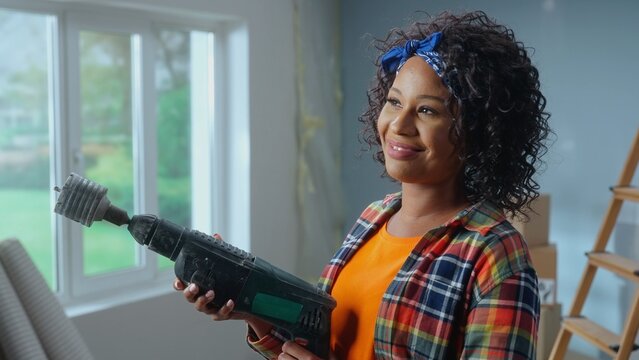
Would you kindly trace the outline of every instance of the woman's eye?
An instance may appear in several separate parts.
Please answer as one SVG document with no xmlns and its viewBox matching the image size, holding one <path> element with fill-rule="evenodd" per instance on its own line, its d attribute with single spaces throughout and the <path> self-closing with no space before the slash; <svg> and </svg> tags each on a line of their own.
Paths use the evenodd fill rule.
<svg viewBox="0 0 639 360">
<path fill-rule="evenodd" d="M 426 107 L 422 107 L 418 109 L 418 113 L 420 113 L 430 115 L 436 114 L 436 113 L 432 108 Z"/>
<path fill-rule="evenodd" d="M 393 98 L 387 98 L 387 103 L 395 107 L 397 107 L 401 105 L 399 101 L 397 99 Z"/>
</svg>

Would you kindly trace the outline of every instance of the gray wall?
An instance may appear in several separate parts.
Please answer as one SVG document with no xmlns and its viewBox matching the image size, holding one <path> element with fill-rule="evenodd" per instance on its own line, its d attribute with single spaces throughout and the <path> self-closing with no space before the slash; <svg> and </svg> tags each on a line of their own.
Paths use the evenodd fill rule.
<svg viewBox="0 0 639 360">
<path fill-rule="evenodd" d="M 608 187 L 616 182 L 639 124 L 639 113 L 635 106 L 639 100 L 639 69 L 638 65 L 639 4 L 633 1 L 553 0 L 538 1 L 476 0 L 418 1 L 350 0 L 342 2 L 342 51 L 344 100 L 343 119 L 343 176 L 346 222 L 349 226 L 365 205 L 389 192 L 397 190 L 397 186 L 379 177 L 382 169 L 372 161 L 370 152 L 359 156 L 360 143 L 356 140 L 360 128 L 357 118 L 366 103 L 365 92 L 374 74 L 373 53 L 369 48 L 371 36 L 382 37 L 389 28 L 406 25 L 408 19 L 418 17 L 415 11 L 420 10 L 435 14 L 445 10 L 484 10 L 491 16 L 513 28 L 518 38 L 528 46 L 535 48 L 532 59 L 539 69 L 543 91 L 548 100 L 547 109 L 552 113 L 551 125 L 556 134 L 556 141 L 546 157 L 547 167 L 538 179 L 543 191 L 551 194 L 551 222 L 550 241 L 557 243 L 559 255 L 558 299 L 566 312 L 572 302 L 576 287 L 585 265 L 584 253 L 592 247 L 610 198 Z M 625 282 L 614 276 L 601 272 L 597 276 L 585 309 L 586 315 L 617 331 L 621 329 L 629 294 Z M 609 248 L 639 258 L 639 250 L 626 242 L 639 242 L 636 231 L 624 229 L 624 240 L 619 232 L 613 239 L 623 240 L 622 245 L 616 245 L 614 240 Z M 639 221 L 635 205 L 625 205 L 619 221 L 635 229 Z M 597 354 L 594 349 L 574 339 L 570 345 L 590 354 Z"/>
<path fill-rule="evenodd" d="M 246 327 L 243 321 L 214 322 L 208 317 L 194 310 L 192 306 L 185 301 L 179 292 L 117 307 L 73 318 L 74 322 L 85 340 L 96 360 L 160 359 L 206 359 L 210 360 L 221 359 L 229 359 L 246 360 L 263 358 L 248 347 L 245 340 Z"/>
</svg>

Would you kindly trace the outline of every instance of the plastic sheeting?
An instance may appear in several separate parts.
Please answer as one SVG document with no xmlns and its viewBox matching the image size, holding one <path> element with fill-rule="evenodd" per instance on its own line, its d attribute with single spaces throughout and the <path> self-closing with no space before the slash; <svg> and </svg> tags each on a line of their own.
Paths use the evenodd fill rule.
<svg viewBox="0 0 639 360">
<path fill-rule="evenodd" d="M 299 244 L 297 268 L 300 275 L 313 282 L 317 279 L 323 267 L 330 259 L 342 240 L 342 203 L 340 173 L 340 123 L 342 96 L 340 81 L 339 46 L 339 2 L 335 0 L 316 1 L 294 0 L 294 26 L 296 61 L 298 166 L 297 183 L 297 195 L 300 219 L 301 238 Z"/>
</svg>

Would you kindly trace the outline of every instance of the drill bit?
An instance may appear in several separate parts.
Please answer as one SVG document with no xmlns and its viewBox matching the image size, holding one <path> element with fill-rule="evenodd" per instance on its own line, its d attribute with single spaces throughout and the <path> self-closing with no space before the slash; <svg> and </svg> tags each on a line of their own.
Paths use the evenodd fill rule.
<svg viewBox="0 0 639 360">
<path fill-rule="evenodd" d="M 117 207 L 112 205 L 106 194 L 108 189 L 101 185 L 74 173 L 71 173 L 61 189 L 55 185 L 54 190 L 60 193 L 55 206 L 54 212 L 88 227 L 95 221 L 105 220 L 119 226 L 130 223 L 130 219 L 126 211 Z"/>
</svg>

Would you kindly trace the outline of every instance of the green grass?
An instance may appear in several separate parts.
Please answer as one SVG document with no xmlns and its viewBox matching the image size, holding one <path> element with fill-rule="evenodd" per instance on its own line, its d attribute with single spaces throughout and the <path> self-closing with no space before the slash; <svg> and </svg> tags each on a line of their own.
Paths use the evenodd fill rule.
<svg viewBox="0 0 639 360">
<path fill-rule="evenodd" d="M 22 243 L 49 285 L 53 287 L 54 283 L 53 268 L 53 251 L 54 247 L 51 228 L 51 216 L 52 210 L 49 203 L 49 192 L 44 190 L 30 190 L 0 189 L 0 239 L 12 237 L 18 238 Z"/>
<path fill-rule="evenodd" d="M 135 252 L 138 245 L 129 234 L 125 227 L 118 228 L 110 224 L 100 222 L 96 222 L 89 228 L 83 228 L 84 275 L 94 275 L 135 266 Z"/>
</svg>

